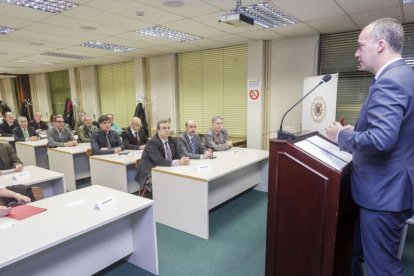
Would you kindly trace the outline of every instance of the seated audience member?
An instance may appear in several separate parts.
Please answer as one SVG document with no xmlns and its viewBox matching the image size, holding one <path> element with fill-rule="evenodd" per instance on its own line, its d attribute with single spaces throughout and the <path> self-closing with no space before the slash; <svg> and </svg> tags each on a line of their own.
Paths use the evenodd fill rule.
<svg viewBox="0 0 414 276">
<path fill-rule="evenodd" d="M 67 147 L 76 146 L 78 143 L 76 139 L 74 137 L 72 132 L 69 128 L 65 127 L 65 123 L 63 117 L 60 115 L 56 115 L 54 119 L 54 127 L 49 128 L 47 132 L 48 146 L 51 147 Z"/>
<path fill-rule="evenodd" d="M 111 130 L 111 126 L 110 119 L 107 115 L 101 115 L 98 120 L 100 128 L 97 132 L 92 133 L 91 138 L 90 136 L 92 150 L 92 154 L 97 155 L 109 154 L 118 153 L 124 150 L 124 146 L 120 137 L 115 131 Z"/>
<path fill-rule="evenodd" d="M 121 135 L 122 131 L 122 129 L 119 125 L 114 122 L 114 115 L 109 113 L 109 114 L 106 115 L 109 117 L 111 126 L 111 130 L 115 131 L 118 135 Z"/>
<path fill-rule="evenodd" d="M 4 117 L 2 112 L 0 110 L 0 124 L 2 124 L 4 120 Z"/>
<path fill-rule="evenodd" d="M 74 129 L 77 135 L 78 134 L 79 134 L 78 132 L 79 128 L 83 125 L 84 119 L 86 115 L 86 113 L 82 111 L 81 111 L 79 112 L 78 113 L 78 119 L 75 123 Z"/>
<path fill-rule="evenodd" d="M 140 195 L 146 197 L 152 192 L 151 169 L 157 166 L 172 166 L 189 165 L 189 157 L 181 157 L 179 160 L 177 141 L 170 136 L 170 124 L 168 120 L 162 120 L 157 123 L 157 133 L 147 142 L 142 155 L 137 175 L 135 179 L 140 185 L 141 188 Z"/>
<path fill-rule="evenodd" d="M 228 138 L 229 136 L 227 131 L 223 126 L 223 118 L 220 116 L 214 116 L 212 119 L 212 127 L 210 128 L 205 136 L 205 146 L 212 149 L 216 151 L 224 151 L 229 149 L 232 147 L 232 143 Z"/>
<path fill-rule="evenodd" d="M 0 173 L 1 175 L 1 171 L 6 170 L 13 169 L 17 172 L 21 171 L 23 169 L 23 165 L 22 162 L 17 155 L 10 144 L 6 143 L 0 143 Z"/>
<path fill-rule="evenodd" d="M 17 141 L 36 141 L 40 139 L 34 128 L 30 127 L 28 124 L 27 118 L 23 116 L 18 116 L 18 121 L 19 127 L 14 128 L 13 130 L 14 140 Z"/>
<path fill-rule="evenodd" d="M 13 134 L 12 130 L 18 126 L 17 120 L 15 119 L 15 115 L 11 112 L 6 112 L 5 115 L 5 119 L 1 125 L 0 126 L 0 132 L 1 136 L 9 136 L 9 137 L 13 136 Z"/>
<path fill-rule="evenodd" d="M 186 156 L 192 159 L 206 159 L 212 156 L 212 149 L 205 149 L 201 142 L 200 138 L 196 131 L 197 125 L 192 121 L 190 120 L 185 123 L 186 128 L 186 132 L 185 132 L 178 137 L 178 150 L 180 156 Z"/>
<path fill-rule="evenodd" d="M 129 127 L 121 133 L 122 140 L 125 146 L 125 149 L 129 149 L 140 150 L 144 149 L 146 143 L 147 143 L 148 139 L 144 132 L 141 128 L 141 122 L 140 118 L 134 116 Z"/>
<path fill-rule="evenodd" d="M 55 124 L 54 120 L 55 121 L 56 116 L 57 115 L 53 114 L 50 116 L 50 119 L 48 123 L 48 129 L 52 128 L 52 126 L 53 128 Z"/>
<path fill-rule="evenodd" d="M 33 193 L 31 188 L 26 186 L 27 185 L 12 185 L 14 186 L 9 186 L 5 188 L 4 187 L 0 187 L 0 217 L 8 216 L 12 208 L 7 206 L 12 202 L 18 203 L 21 204 L 29 203 L 34 200 L 34 198 Z"/>
<path fill-rule="evenodd" d="M 36 112 L 35 114 L 34 112 L 34 119 L 29 122 L 29 126 L 34 128 L 36 132 L 37 133 L 41 133 L 39 132 L 44 131 L 48 130 L 48 126 L 46 122 L 41 120 L 41 114 L 40 112 Z"/>
<path fill-rule="evenodd" d="M 98 128 L 92 124 L 92 119 L 90 116 L 86 115 L 85 115 L 83 120 L 83 124 L 79 127 L 77 131 L 78 135 L 78 141 L 81 143 L 89 143 L 90 141 L 91 134 L 98 131 Z"/>
</svg>

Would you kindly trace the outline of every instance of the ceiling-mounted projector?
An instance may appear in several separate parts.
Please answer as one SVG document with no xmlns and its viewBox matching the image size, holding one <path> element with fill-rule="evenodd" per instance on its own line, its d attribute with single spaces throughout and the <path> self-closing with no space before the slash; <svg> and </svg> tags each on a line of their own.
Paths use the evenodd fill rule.
<svg viewBox="0 0 414 276">
<path fill-rule="evenodd" d="M 254 19 L 251 18 L 245 15 L 238 12 L 233 12 L 235 13 L 229 13 L 221 16 L 219 22 L 221 22 L 234 26 L 240 27 L 244 27 L 254 25 Z"/>
</svg>

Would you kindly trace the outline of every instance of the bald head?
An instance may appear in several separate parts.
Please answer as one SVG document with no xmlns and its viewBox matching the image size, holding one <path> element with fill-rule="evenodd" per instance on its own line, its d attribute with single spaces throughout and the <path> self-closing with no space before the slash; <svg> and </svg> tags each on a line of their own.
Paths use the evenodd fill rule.
<svg viewBox="0 0 414 276">
<path fill-rule="evenodd" d="M 142 123 L 140 118 L 136 117 L 133 117 L 131 121 L 131 129 L 135 130 L 133 131 L 138 131 L 141 127 Z"/>
<path fill-rule="evenodd" d="M 186 127 L 186 131 L 188 135 L 192 135 L 196 134 L 196 129 L 197 127 L 195 122 L 191 120 L 188 120 L 185 125 Z"/>
</svg>

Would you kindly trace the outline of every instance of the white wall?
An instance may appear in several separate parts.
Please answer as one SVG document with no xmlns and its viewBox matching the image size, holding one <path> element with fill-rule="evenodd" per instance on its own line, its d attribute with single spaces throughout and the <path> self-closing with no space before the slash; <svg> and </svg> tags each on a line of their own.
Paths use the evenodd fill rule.
<svg viewBox="0 0 414 276">
<path fill-rule="evenodd" d="M 78 68 L 79 76 L 79 85 L 80 95 L 81 99 L 79 99 L 81 103 L 80 109 L 85 112 L 93 118 L 93 120 L 97 120 L 101 114 L 100 105 L 100 99 L 98 85 L 97 75 L 95 66 L 84 67 Z"/>
<path fill-rule="evenodd" d="M 49 121 L 50 116 L 52 113 L 52 109 L 51 98 L 47 73 L 42 73 L 38 74 L 33 74 L 29 75 L 30 84 L 32 100 L 33 104 L 33 112 L 41 112 L 42 120 Z"/>
<path fill-rule="evenodd" d="M 303 94 L 303 85 L 304 77 L 316 75 L 317 71 L 318 58 L 319 36 L 315 35 L 306 37 L 290 38 L 280 41 L 272 41 L 271 76 L 270 84 L 271 88 L 269 108 L 270 123 L 268 131 L 278 131 L 283 114 L 301 98 Z M 300 104 L 285 117 L 283 128 L 286 130 L 295 132 L 300 130 L 302 109 Z M 271 137 L 275 137 L 276 133 L 272 133 Z"/>
<path fill-rule="evenodd" d="M 178 132 L 177 121 L 178 117 L 176 105 L 176 73 L 175 58 L 173 54 L 168 55 L 158 56 L 150 58 L 150 76 L 151 94 L 151 98 L 152 112 L 152 117 L 153 119 L 151 128 L 156 128 L 156 122 L 161 119 L 171 119 L 171 131 Z"/>
<path fill-rule="evenodd" d="M 263 141 L 262 136 L 264 132 L 264 110 L 265 102 L 263 80 L 264 82 L 264 40 L 259 41 L 252 41 L 248 43 L 248 72 L 247 81 L 259 81 L 260 85 L 259 91 L 261 94 L 261 101 L 257 103 L 247 103 L 247 148 L 263 149 Z M 246 92 L 246 98 L 247 96 L 247 90 Z"/>
</svg>

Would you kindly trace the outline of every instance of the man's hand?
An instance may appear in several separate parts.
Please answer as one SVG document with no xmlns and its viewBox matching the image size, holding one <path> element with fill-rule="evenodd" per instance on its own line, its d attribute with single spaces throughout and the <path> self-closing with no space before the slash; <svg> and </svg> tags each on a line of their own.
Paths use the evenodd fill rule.
<svg viewBox="0 0 414 276">
<path fill-rule="evenodd" d="M 15 198 L 18 202 L 29 203 L 31 202 L 31 199 L 28 197 L 20 194 L 16 194 Z"/>
<path fill-rule="evenodd" d="M 6 216 L 10 213 L 11 209 L 10 207 L 2 206 L 0 206 L 0 217 Z"/>
<path fill-rule="evenodd" d="M 23 167 L 23 165 L 22 164 L 18 164 L 15 166 L 15 170 L 18 172 L 22 171 Z"/>
<path fill-rule="evenodd" d="M 228 140 L 226 142 L 229 147 L 232 147 L 233 146 L 232 141 Z"/>
<path fill-rule="evenodd" d="M 141 145 L 139 148 L 139 150 L 144 150 L 145 146 L 146 145 Z"/>
<path fill-rule="evenodd" d="M 325 132 L 328 138 L 332 141 L 336 143 L 337 141 L 337 135 L 340 130 L 344 128 L 339 122 L 334 122 L 333 124 L 325 129 Z"/>
<path fill-rule="evenodd" d="M 213 154 L 212 150 L 210 149 L 206 149 L 204 153 L 204 154 L 203 158 L 206 159 L 210 158 Z"/>
<path fill-rule="evenodd" d="M 114 148 L 114 153 L 118 153 L 122 151 L 123 150 L 119 147 L 115 147 L 117 148 Z"/>
<path fill-rule="evenodd" d="M 182 157 L 179 161 L 179 165 L 182 166 L 188 165 L 190 160 L 188 157 Z"/>
</svg>

